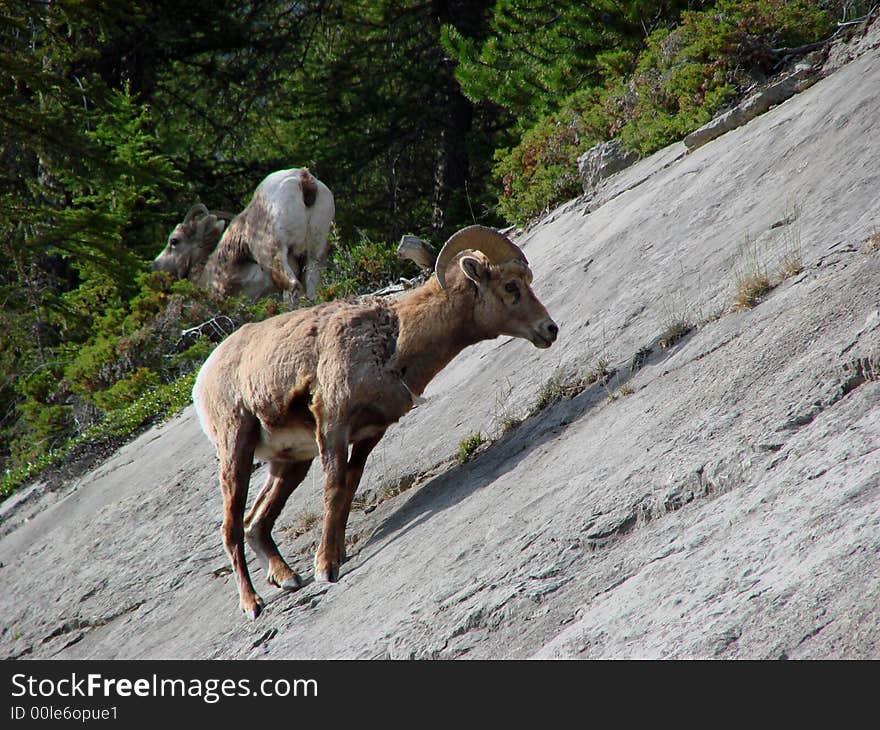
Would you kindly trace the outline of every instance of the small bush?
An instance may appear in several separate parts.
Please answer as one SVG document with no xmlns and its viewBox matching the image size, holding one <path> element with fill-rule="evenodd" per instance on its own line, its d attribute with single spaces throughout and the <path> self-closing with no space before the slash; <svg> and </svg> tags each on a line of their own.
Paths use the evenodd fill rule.
<svg viewBox="0 0 880 730">
<path fill-rule="evenodd" d="M 458 452 L 458 458 L 460 463 L 465 463 L 472 459 L 478 449 L 484 442 L 484 438 L 479 431 L 468 436 L 459 443 Z"/>
</svg>

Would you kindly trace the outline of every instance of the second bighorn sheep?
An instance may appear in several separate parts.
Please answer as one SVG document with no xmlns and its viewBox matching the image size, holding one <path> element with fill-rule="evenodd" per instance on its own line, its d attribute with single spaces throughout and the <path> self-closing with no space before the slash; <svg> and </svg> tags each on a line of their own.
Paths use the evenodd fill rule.
<svg viewBox="0 0 880 730">
<path fill-rule="evenodd" d="M 270 533 L 290 494 L 304 478 L 314 457 L 319 457 L 325 474 L 323 532 L 314 560 L 315 580 L 336 582 L 345 554 L 345 530 L 350 509 L 367 458 L 389 427 L 410 410 L 431 379 L 467 346 L 503 335 L 525 338 L 541 349 L 551 347 L 559 330 L 531 289 L 532 272 L 522 251 L 506 237 L 483 226 L 471 226 L 451 236 L 437 257 L 436 276 L 396 300 L 369 298 L 353 301 L 335 301 L 287 313 L 241 327 L 217 347 L 202 366 L 193 389 L 193 399 L 201 425 L 217 449 L 224 506 L 222 536 L 238 587 L 241 610 L 255 619 L 264 607 L 252 584 L 244 557 L 245 538 L 264 566 L 268 582 L 285 589 L 297 589 L 302 581 L 281 556 Z M 269 477 L 245 518 L 246 500 L 254 457 L 269 461 Z"/>
<path fill-rule="evenodd" d="M 224 296 L 242 294 L 254 300 L 280 290 L 291 304 L 303 294 L 310 300 L 314 300 L 329 250 L 328 235 L 335 213 L 334 199 L 329 189 L 304 167 L 273 172 L 261 182 L 245 210 L 233 218 L 224 232 L 226 221 L 200 204 L 190 209 L 185 218 L 171 233 L 166 246 L 152 263 L 152 269 L 167 271 L 180 278 L 187 278 Z"/>
</svg>

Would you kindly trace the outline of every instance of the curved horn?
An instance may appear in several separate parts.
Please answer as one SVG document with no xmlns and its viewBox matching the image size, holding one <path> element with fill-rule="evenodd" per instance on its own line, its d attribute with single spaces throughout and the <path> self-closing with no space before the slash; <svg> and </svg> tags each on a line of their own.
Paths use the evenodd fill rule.
<svg viewBox="0 0 880 730">
<path fill-rule="evenodd" d="M 220 219 L 224 220 L 228 223 L 236 216 L 226 211 L 214 210 L 216 211 L 210 211 L 210 213 Z"/>
<path fill-rule="evenodd" d="M 528 262 L 521 249 L 508 238 L 494 229 L 479 225 L 473 225 L 460 230 L 451 236 L 441 250 L 436 260 L 435 267 L 435 273 L 441 288 L 446 289 L 445 275 L 446 269 L 453 258 L 463 250 L 472 249 L 477 250 L 485 254 L 491 263 L 496 264 L 512 260 L 518 260 L 528 266 Z"/>
<path fill-rule="evenodd" d="M 208 210 L 204 204 L 199 203 L 195 205 L 190 208 L 185 217 L 183 223 L 186 224 L 190 222 L 195 218 L 197 214 L 208 215 Z"/>
</svg>

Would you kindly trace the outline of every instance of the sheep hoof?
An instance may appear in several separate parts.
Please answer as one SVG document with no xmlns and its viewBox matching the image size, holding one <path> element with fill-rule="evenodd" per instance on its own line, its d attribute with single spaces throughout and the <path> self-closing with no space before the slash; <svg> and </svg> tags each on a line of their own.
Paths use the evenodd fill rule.
<svg viewBox="0 0 880 730">
<path fill-rule="evenodd" d="M 338 567 L 331 566 L 331 567 L 325 570 L 320 570 L 316 569 L 315 574 L 315 582 L 323 582 L 334 583 L 338 581 L 339 575 L 339 571 Z"/>
<path fill-rule="evenodd" d="M 291 569 L 280 558 L 272 561 L 273 564 L 267 570 L 266 579 L 269 584 L 286 590 L 296 590 L 302 586 L 302 582 L 297 573 Z"/>
<path fill-rule="evenodd" d="M 242 602 L 241 608 L 245 615 L 252 620 L 256 620 L 261 614 L 265 604 L 259 596 L 256 596 L 252 604 L 246 604 Z"/>
</svg>

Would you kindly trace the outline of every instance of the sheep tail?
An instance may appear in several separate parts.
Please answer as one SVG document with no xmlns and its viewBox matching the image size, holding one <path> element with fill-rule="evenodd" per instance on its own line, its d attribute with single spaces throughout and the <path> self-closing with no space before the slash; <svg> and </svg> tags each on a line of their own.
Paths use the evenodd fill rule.
<svg viewBox="0 0 880 730">
<path fill-rule="evenodd" d="M 309 207 L 313 206 L 316 200 L 318 190 L 315 178 L 311 174 L 308 168 L 302 168 L 300 176 L 302 193 L 305 206 Z"/>
</svg>

